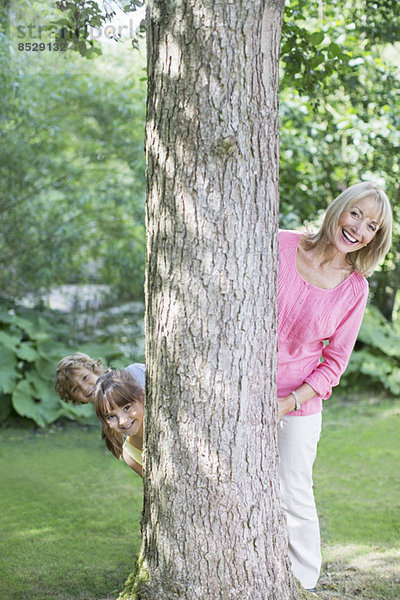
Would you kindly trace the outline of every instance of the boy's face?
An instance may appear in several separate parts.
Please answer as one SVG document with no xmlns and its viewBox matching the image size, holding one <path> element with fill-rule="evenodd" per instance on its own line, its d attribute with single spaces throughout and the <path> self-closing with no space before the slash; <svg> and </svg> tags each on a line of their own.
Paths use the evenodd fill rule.
<svg viewBox="0 0 400 600">
<path fill-rule="evenodd" d="M 94 388 L 99 374 L 88 369 L 82 366 L 74 369 L 71 379 L 70 390 L 70 394 L 74 401 L 81 404 L 85 404 L 94 401 Z"/>
</svg>

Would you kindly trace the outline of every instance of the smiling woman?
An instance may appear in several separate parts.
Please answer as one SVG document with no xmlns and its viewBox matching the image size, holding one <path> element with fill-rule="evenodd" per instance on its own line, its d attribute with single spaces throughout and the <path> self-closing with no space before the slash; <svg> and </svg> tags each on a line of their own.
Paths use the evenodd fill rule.
<svg viewBox="0 0 400 600">
<path fill-rule="evenodd" d="M 337 197 L 328 208 L 320 231 L 315 234 L 281 231 L 279 235 L 279 283 L 278 304 L 279 312 L 278 335 L 279 346 L 278 363 L 278 436 L 282 500 L 287 516 L 289 539 L 289 554 L 294 574 L 306 588 L 313 589 L 318 579 L 321 561 L 319 527 L 313 493 L 312 470 L 321 428 L 322 401 L 328 399 L 346 367 L 359 330 L 368 296 L 367 278 L 389 250 L 391 243 L 392 213 L 386 194 L 371 182 L 363 182 L 350 187 Z"/>
<path fill-rule="evenodd" d="M 390 203 L 385 193 L 372 182 L 363 182 L 349 187 L 333 201 L 327 209 L 321 229 L 315 234 L 308 234 L 303 236 L 301 245 L 308 253 L 313 260 L 315 265 L 331 263 L 335 266 L 341 266 L 347 270 L 347 275 L 356 270 L 362 275 L 366 277 L 370 276 L 388 251 L 391 245 L 392 225 L 392 215 Z M 342 244 L 337 246 L 340 237 Z"/>
<path fill-rule="evenodd" d="M 345 254 L 359 250 L 367 245 L 374 237 L 376 232 L 379 227 L 379 222 L 381 217 L 379 208 L 372 198 L 365 197 L 361 199 L 342 214 L 339 220 L 339 226 L 338 231 L 339 239 L 336 248 L 339 252 L 344 252 Z M 340 242 L 344 243 L 343 250 L 340 245 Z"/>
</svg>

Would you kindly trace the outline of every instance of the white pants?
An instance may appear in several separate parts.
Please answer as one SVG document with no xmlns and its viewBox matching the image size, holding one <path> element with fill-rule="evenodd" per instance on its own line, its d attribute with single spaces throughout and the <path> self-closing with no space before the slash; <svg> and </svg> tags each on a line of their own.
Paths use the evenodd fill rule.
<svg viewBox="0 0 400 600">
<path fill-rule="evenodd" d="M 282 505 L 286 514 L 289 544 L 288 550 L 292 565 L 293 574 L 298 578 L 304 587 L 309 589 L 315 587 L 319 576 L 321 564 L 321 554 L 319 524 L 315 504 L 313 490 L 312 470 L 316 455 L 321 429 L 321 413 L 308 416 L 284 416 L 278 425 L 278 445 L 280 457 L 280 472 Z"/>
</svg>

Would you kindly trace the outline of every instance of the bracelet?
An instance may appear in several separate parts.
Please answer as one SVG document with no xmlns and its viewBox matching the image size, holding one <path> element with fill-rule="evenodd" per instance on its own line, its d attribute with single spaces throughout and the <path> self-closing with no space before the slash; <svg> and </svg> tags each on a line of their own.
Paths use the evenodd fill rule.
<svg viewBox="0 0 400 600">
<path fill-rule="evenodd" d="M 297 411 L 299 411 L 301 407 L 300 399 L 298 393 L 295 391 L 291 391 L 289 395 L 293 395 L 293 396 L 295 400 L 295 406 L 294 410 Z"/>
</svg>

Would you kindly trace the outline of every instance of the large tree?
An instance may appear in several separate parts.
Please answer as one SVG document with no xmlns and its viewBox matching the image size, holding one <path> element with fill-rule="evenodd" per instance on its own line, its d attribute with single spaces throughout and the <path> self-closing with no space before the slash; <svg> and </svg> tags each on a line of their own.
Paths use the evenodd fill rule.
<svg viewBox="0 0 400 600">
<path fill-rule="evenodd" d="M 283 0 L 202 1 L 198 0 L 152 0 L 148 5 L 147 216 L 148 247 L 147 270 L 146 364 L 148 368 L 142 553 L 136 578 L 128 585 L 124 597 L 153 600 L 216 599 L 281 600 L 298 597 L 286 554 L 286 537 L 279 497 L 276 433 L 276 313 L 278 183 L 278 62 Z"/>
</svg>

